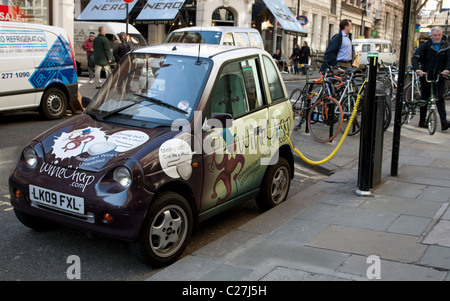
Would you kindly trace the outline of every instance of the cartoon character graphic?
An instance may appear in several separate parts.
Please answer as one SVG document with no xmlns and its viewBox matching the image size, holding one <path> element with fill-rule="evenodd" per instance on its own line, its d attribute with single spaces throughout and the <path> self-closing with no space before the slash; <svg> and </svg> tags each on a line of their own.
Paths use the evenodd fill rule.
<svg viewBox="0 0 450 301">
<path fill-rule="evenodd" d="M 229 153 L 224 152 L 223 158 L 219 163 L 216 159 L 216 155 L 214 152 L 212 155 L 212 162 L 217 170 L 221 171 L 220 172 L 215 181 L 213 187 L 213 192 L 210 198 L 214 199 L 218 197 L 216 189 L 219 182 L 222 181 L 225 186 L 226 190 L 226 194 L 223 198 L 219 197 L 217 201 L 217 205 L 221 203 L 228 199 L 232 191 L 232 184 L 231 175 L 236 169 L 240 163 L 240 168 L 238 172 L 233 176 L 233 180 L 236 181 L 238 176 L 244 167 L 245 159 L 244 155 L 240 154 L 235 154 L 236 148 L 236 144 L 234 141 L 230 144 L 227 144 L 227 146 Z"/>
<path fill-rule="evenodd" d="M 70 141 L 62 148 L 64 152 L 76 149 L 76 148 L 80 147 L 81 144 L 84 143 L 83 148 L 83 150 L 87 143 L 95 139 L 95 137 L 91 135 L 89 135 L 91 132 L 90 128 L 83 130 L 80 135 L 73 137 L 74 135 L 72 132 L 68 138 L 66 138 Z M 70 149 L 69 146 L 73 146 Z M 83 152 L 83 151 L 84 150 L 80 151 Z"/>
</svg>

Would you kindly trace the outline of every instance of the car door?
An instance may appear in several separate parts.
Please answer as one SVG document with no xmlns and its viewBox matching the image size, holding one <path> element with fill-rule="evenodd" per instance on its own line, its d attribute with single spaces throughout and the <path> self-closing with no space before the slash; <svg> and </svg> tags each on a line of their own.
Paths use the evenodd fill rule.
<svg viewBox="0 0 450 301">
<path fill-rule="evenodd" d="M 222 67 L 212 91 L 207 107 L 209 116 L 204 134 L 203 158 L 205 167 L 204 174 L 202 200 L 200 212 L 230 201 L 255 190 L 254 175 L 261 171 L 261 150 L 266 142 L 268 111 L 261 83 L 261 65 L 259 55 L 227 63 Z M 226 127 L 220 120 L 224 121 L 228 115 Z"/>
</svg>

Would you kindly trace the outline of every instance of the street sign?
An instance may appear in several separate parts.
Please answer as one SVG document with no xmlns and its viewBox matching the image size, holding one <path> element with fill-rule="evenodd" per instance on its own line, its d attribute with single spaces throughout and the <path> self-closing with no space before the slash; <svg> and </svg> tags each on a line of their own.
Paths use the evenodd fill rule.
<svg viewBox="0 0 450 301">
<path fill-rule="evenodd" d="M 308 24 L 309 21 L 307 17 L 303 15 L 299 15 L 298 17 L 297 15 L 297 19 L 303 27 L 305 25 Z"/>
</svg>

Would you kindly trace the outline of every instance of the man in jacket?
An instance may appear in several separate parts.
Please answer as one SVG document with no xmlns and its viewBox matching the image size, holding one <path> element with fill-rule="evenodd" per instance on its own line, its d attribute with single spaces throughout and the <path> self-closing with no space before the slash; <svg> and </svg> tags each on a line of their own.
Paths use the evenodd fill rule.
<svg viewBox="0 0 450 301">
<path fill-rule="evenodd" d="M 426 100 L 429 99 L 431 91 L 431 83 L 427 83 L 424 73 L 427 73 L 428 79 L 433 80 L 437 78 L 437 75 L 441 73 L 447 76 L 450 72 L 450 43 L 443 35 L 443 28 L 435 26 L 431 30 L 430 39 L 421 45 L 414 53 L 412 59 L 412 65 L 417 75 L 421 76 L 421 85 L 422 99 Z M 436 105 L 441 121 L 441 130 L 447 130 L 450 126 L 450 124 L 446 117 L 445 103 L 444 99 L 445 81 L 442 76 L 437 83 L 436 90 L 438 98 Z M 420 114 L 419 127 L 427 128 L 426 119 L 427 107 L 420 107 Z"/>
<path fill-rule="evenodd" d="M 125 32 L 121 32 L 119 35 L 120 41 L 116 41 L 114 44 L 113 49 L 113 55 L 115 59 L 116 63 L 119 63 L 123 56 L 131 50 L 130 46 L 127 41 L 128 38 Z"/>
<path fill-rule="evenodd" d="M 93 43 L 94 49 L 95 71 L 95 83 L 97 89 L 101 87 L 102 82 L 100 79 L 101 70 L 104 69 L 106 74 L 106 79 L 111 74 L 111 70 L 110 65 L 114 59 L 110 49 L 109 42 L 105 35 L 106 34 L 106 30 L 104 26 L 100 26 L 98 30 L 99 32 L 98 36 L 94 39 Z"/>
<path fill-rule="evenodd" d="M 330 41 L 324 56 L 324 62 L 331 66 L 339 65 L 345 67 L 351 67 L 353 56 L 353 50 L 351 38 L 352 23 L 350 19 L 345 19 L 340 22 L 339 27 L 340 31 L 332 37 Z M 327 67 L 324 63 L 319 71 L 322 73 L 324 73 Z"/>
</svg>

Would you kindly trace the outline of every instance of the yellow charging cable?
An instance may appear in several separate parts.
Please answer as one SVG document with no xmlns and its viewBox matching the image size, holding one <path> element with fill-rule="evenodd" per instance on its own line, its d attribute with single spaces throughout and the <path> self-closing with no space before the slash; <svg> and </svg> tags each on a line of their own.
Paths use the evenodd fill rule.
<svg viewBox="0 0 450 301">
<path fill-rule="evenodd" d="M 320 165 L 325 163 L 329 161 L 338 151 L 342 145 L 348 133 L 356 115 L 358 106 L 361 99 L 361 92 L 366 82 L 367 81 L 364 81 L 357 95 L 357 97 L 353 110 L 351 117 L 342 137 L 337 146 L 329 156 L 322 160 L 318 161 L 313 161 L 305 157 L 298 149 L 294 147 L 290 139 L 287 134 L 285 135 L 290 143 L 291 147 L 299 156 L 302 159 L 306 162 L 312 165 Z"/>
</svg>

